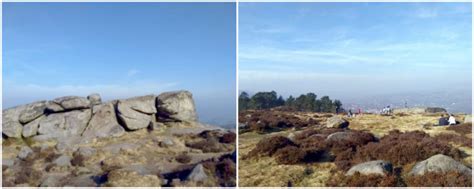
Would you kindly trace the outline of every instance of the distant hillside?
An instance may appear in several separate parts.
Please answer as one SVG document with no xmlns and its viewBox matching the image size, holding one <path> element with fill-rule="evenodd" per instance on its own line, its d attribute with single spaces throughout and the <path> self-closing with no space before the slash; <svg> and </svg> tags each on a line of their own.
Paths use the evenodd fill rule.
<svg viewBox="0 0 474 189">
<path fill-rule="evenodd" d="M 395 108 L 405 107 L 405 102 L 408 107 L 443 107 L 449 112 L 458 113 L 456 112 L 468 113 L 472 113 L 471 106 L 472 108 L 472 100 L 471 98 L 472 94 L 469 88 L 464 90 L 448 91 L 427 92 L 405 93 L 385 95 L 378 95 L 367 97 L 361 97 L 349 98 L 343 99 L 345 103 L 344 104 L 344 109 L 355 109 L 360 108 L 364 111 L 375 111 L 379 110 L 388 105 Z"/>
</svg>

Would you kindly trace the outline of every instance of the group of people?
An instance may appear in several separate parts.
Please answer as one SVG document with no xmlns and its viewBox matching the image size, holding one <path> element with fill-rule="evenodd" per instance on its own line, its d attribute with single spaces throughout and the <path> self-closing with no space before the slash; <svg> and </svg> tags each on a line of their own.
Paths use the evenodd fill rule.
<svg viewBox="0 0 474 189">
<path fill-rule="evenodd" d="M 347 112 L 347 116 L 350 117 L 355 117 L 356 114 L 353 113 L 351 109 Z M 362 111 L 359 107 L 357 114 L 362 115 Z"/>
<path fill-rule="evenodd" d="M 386 115 L 388 115 L 392 113 L 392 108 L 389 106 L 387 106 L 383 108 L 381 112 L 381 114 Z"/>
<path fill-rule="evenodd" d="M 439 124 L 438 124 L 439 126 L 452 125 L 456 125 L 457 123 L 455 117 L 454 118 L 453 114 L 449 114 L 449 117 L 444 117 L 446 116 L 442 115 L 441 118 L 439 118 Z"/>
</svg>

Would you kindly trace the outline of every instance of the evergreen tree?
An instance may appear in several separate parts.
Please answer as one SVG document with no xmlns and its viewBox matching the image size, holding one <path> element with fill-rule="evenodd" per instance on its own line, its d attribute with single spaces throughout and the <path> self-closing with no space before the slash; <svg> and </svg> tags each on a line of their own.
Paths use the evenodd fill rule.
<svg viewBox="0 0 474 189">
<path fill-rule="evenodd" d="M 335 108 L 335 113 L 339 113 L 342 112 L 341 109 L 342 105 L 341 101 L 336 99 L 336 101 L 335 99 L 333 105 Z"/>
<path fill-rule="evenodd" d="M 281 106 L 285 105 L 285 101 L 281 95 L 280 95 L 278 99 L 277 98 L 276 106 Z"/>
<path fill-rule="evenodd" d="M 250 100 L 248 93 L 244 92 L 241 92 L 241 95 L 240 93 L 238 101 L 239 105 L 239 111 L 241 111 L 246 110 L 250 108 L 249 106 Z"/>
<path fill-rule="evenodd" d="M 327 96 L 323 96 L 321 99 L 321 112 L 329 112 L 327 113 L 331 112 L 333 104 L 331 99 Z"/>
<path fill-rule="evenodd" d="M 295 101 L 294 97 L 290 95 L 287 100 L 286 99 L 285 106 L 286 106 L 293 109 L 294 107 L 295 109 Z"/>
<path fill-rule="evenodd" d="M 271 91 L 273 92 L 259 92 L 252 96 L 250 100 L 250 107 L 252 107 L 254 109 L 266 109 L 271 108 L 276 106 L 277 102 L 277 95 L 275 91 Z"/>
</svg>

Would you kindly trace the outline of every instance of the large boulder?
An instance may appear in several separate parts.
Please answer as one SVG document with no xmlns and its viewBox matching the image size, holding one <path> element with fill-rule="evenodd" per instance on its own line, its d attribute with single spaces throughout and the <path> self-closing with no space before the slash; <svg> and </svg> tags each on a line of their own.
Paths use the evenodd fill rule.
<svg viewBox="0 0 474 189">
<path fill-rule="evenodd" d="M 26 105 L 26 107 L 20 114 L 19 119 L 20 123 L 24 124 L 28 123 L 33 120 L 39 117 L 44 114 L 44 111 L 46 107 L 46 101 L 38 101 L 40 102 L 36 102 Z"/>
<path fill-rule="evenodd" d="M 117 122 L 116 116 L 114 107 L 112 103 L 103 104 L 94 108 L 94 114 L 91 119 L 87 127 L 82 135 L 86 140 L 90 140 L 96 138 L 111 137 L 115 137 L 122 136 L 125 132 L 124 128 Z"/>
<path fill-rule="evenodd" d="M 107 180 L 106 186 L 111 187 L 160 187 L 162 184 L 162 180 L 155 175 L 141 175 L 138 173 L 133 171 L 120 169 L 116 169 L 109 172 Z"/>
<path fill-rule="evenodd" d="M 89 121 L 90 121 L 92 114 L 92 110 L 90 109 L 85 109 L 83 110 L 77 110 L 64 113 L 66 123 L 65 124 L 65 130 L 67 135 L 76 135 L 74 136 L 80 135 L 83 133 L 87 126 Z"/>
<path fill-rule="evenodd" d="M 349 122 L 343 118 L 342 118 L 338 116 L 334 116 L 329 118 L 328 118 L 326 123 L 326 127 L 329 128 L 347 128 L 349 126 Z"/>
<path fill-rule="evenodd" d="M 65 128 L 65 123 L 66 123 L 64 115 L 61 113 L 58 113 L 54 114 L 50 114 L 40 121 L 39 125 L 38 134 L 43 135 L 49 135 L 53 136 L 61 131 Z"/>
<path fill-rule="evenodd" d="M 438 107 L 428 107 L 426 108 L 425 109 L 425 113 L 445 113 L 447 112 L 446 109 Z"/>
<path fill-rule="evenodd" d="M 47 109 L 53 112 L 56 112 L 68 110 L 72 110 L 90 108 L 91 104 L 89 100 L 83 97 L 73 96 L 64 96 L 66 97 L 62 97 L 54 99 L 53 101 L 48 104 L 48 108 Z"/>
<path fill-rule="evenodd" d="M 471 169 L 459 162 L 448 156 L 441 154 L 437 154 L 423 161 L 416 163 L 415 165 L 409 173 L 411 175 L 422 175 L 428 172 L 432 172 L 445 173 L 450 171 L 454 171 L 458 172 L 462 174 L 471 175 Z"/>
<path fill-rule="evenodd" d="M 87 99 L 90 101 L 91 105 L 98 105 L 102 103 L 101 97 L 98 93 L 94 93 L 89 95 L 88 94 Z"/>
<path fill-rule="evenodd" d="M 91 109 L 86 109 L 82 110 L 78 110 L 70 111 L 62 113 L 58 113 L 50 114 L 40 121 L 39 126 L 38 133 L 41 135 L 49 135 L 53 136 L 58 135 L 81 135 L 85 129 L 91 117 L 92 111 Z"/>
<path fill-rule="evenodd" d="M 156 96 L 151 95 L 146 96 L 142 96 L 124 100 L 119 100 L 117 103 L 117 107 L 118 117 L 127 129 L 135 130 L 147 127 L 151 124 L 155 117 L 154 116 L 157 112 L 155 105 Z"/>
<path fill-rule="evenodd" d="M 19 121 L 19 117 L 21 113 L 25 110 L 27 106 L 25 105 L 21 105 L 23 106 L 18 106 L 4 110 L 2 112 L 2 132 L 5 136 L 10 137 L 17 138 L 21 138 L 23 126 L 22 125 Z"/>
<path fill-rule="evenodd" d="M 472 123 L 472 115 L 466 115 L 464 119 L 464 123 Z"/>
<path fill-rule="evenodd" d="M 197 116 L 194 101 L 190 92 L 186 91 L 178 91 L 174 92 L 167 92 L 160 94 L 157 98 L 157 102 L 158 114 L 159 118 L 165 120 L 186 121 L 190 121 L 192 122 L 197 121 Z"/>
<path fill-rule="evenodd" d="M 46 116 L 42 116 L 28 123 L 23 126 L 22 136 L 26 138 L 27 137 L 29 137 L 37 135 L 38 130 L 40 121 Z"/>
<path fill-rule="evenodd" d="M 389 162 L 381 160 L 377 160 L 375 161 L 371 161 L 359 164 L 356 165 L 350 168 L 346 174 L 347 176 L 351 176 L 357 172 L 364 175 L 372 174 L 376 174 L 384 176 L 385 175 L 392 172 L 392 164 Z"/>
</svg>

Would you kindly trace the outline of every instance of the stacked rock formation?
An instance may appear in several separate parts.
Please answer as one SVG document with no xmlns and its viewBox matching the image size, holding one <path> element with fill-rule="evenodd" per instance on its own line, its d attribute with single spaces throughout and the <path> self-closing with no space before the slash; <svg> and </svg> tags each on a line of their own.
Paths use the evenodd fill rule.
<svg viewBox="0 0 474 189">
<path fill-rule="evenodd" d="M 143 96 L 120 100 L 115 100 L 103 103 L 99 94 L 92 94 L 86 97 L 72 96 L 61 97 L 50 101 L 40 101 L 3 110 L 2 124 L 3 134 L 4 137 L 20 138 L 30 138 L 41 141 L 48 140 L 56 140 L 58 145 L 66 148 L 71 145 L 63 143 L 69 143 L 73 144 L 90 142 L 96 138 L 109 137 L 117 137 L 122 135 L 126 132 L 151 127 L 156 127 L 160 125 L 160 122 L 193 122 L 197 121 L 197 117 L 194 103 L 191 92 L 186 91 L 165 92 L 157 96 L 153 95 Z"/>
</svg>

